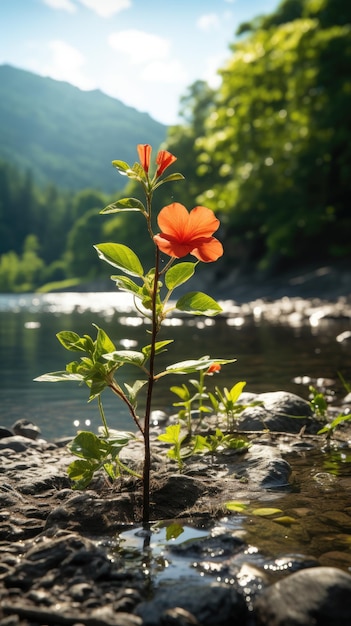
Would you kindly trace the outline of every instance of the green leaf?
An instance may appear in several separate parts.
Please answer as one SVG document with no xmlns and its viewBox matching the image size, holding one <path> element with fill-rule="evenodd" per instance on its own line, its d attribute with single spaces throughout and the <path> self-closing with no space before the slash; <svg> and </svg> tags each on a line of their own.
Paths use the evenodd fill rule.
<svg viewBox="0 0 351 626">
<path fill-rule="evenodd" d="M 236 361 L 236 359 L 231 359 L 229 360 L 225 359 L 211 358 L 206 356 L 196 360 L 189 360 L 178 362 L 167 367 L 165 372 L 161 372 L 156 378 L 164 375 L 170 373 L 175 373 L 182 374 L 191 373 L 205 369 L 207 369 L 214 363 L 222 364 L 226 364 L 231 363 Z"/>
<path fill-rule="evenodd" d="M 190 398 L 190 393 L 188 389 L 184 383 L 182 386 L 174 386 L 170 387 L 170 391 L 177 395 L 180 398 L 184 401 L 189 400 Z"/>
<path fill-rule="evenodd" d="M 174 424 L 176 425 L 171 425 L 167 426 L 166 431 L 166 432 L 158 436 L 157 439 L 164 442 L 169 443 L 175 444 L 178 443 L 180 435 L 181 428 L 180 424 Z"/>
<path fill-rule="evenodd" d="M 143 294 L 142 287 L 138 285 L 131 279 L 127 276 L 116 275 L 112 275 L 110 278 L 116 282 L 116 286 L 120 289 L 134 294 L 142 298 Z"/>
<path fill-rule="evenodd" d="M 188 280 L 194 275 L 195 269 L 197 264 L 189 262 L 182 262 L 172 267 L 166 272 L 165 277 L 165 283 L 168 289 L 171 290 L 184 283 Z"/>
<path fill-rule="evenodd" d="M 112 165 L 118 170 L 120 174 L 124 175 L 128 175 L 131 171 L 132 172 L 131 168 L 129 164 L 123 161 L 119 160 L 114 160 L 113 162 L 112 160 Z"/>
<path fill-rule="evenodd" d="M 55 335 L 59 341 L 67 350 L 76 351 L 81 351 L 86 352 L 86 341 L 82 338 L 76 333 L 72 331 L 61 331 Z"/>
<path fill-rule="evenodd" d="M 137 380 L 132 384 L 134 385 L 130 385 L 126 383 L 124 383 L 124 385 L 128 393 L 130 402 L 134 405 L 136 400 L 137 395 L 141 389 L 147 382 L 147 380 Z"/>
<path fill-rule="evenodd" d="M 234 403 L 236 403 L 241 394 L 243 389 L 246 385 L 246 381 L 240 381 L 233 386 L 228 393 L 228 398 Z"/>
<path fill-rule="evenodd" d="M 39 382 L 54 382 L 77 381 L 81 382 L 85 380 L 81 374 L 68 372 L 66 371 L 60 371 L 47 373 L 35 378 L 34 381 Z"/>
<path fill-rule="evenodd" d="M 183 180 L 186 178 L 180 173 L 173 173 L 160 180 L 155 184 L 154 189 L 155 190 L 162 185 L 167 182 L 170 182 L 179 180 Z"/>
<path fill-rule="evenodd" d="M 138 211 L 144 213 L 146 213 L 145 207 L 141 201 L 137 199 L 133 198 L 123 198 L 109 205 L 102 210 L 99 214 L 106 214 L 115 213 L 123 211 Z"/>
<path fill-rule="evenodd" d="M 179 310 L 197 315 L 203 314 L 204 315 L 212 316 L 216 315 L 222 311 L 222 309 L 218 303 L 214 299 L 207 295 L 201 292 L 191 292 L 186 294 L 179 299 L 176 304 L 176 308 Z"/>
<path fill-rule="evenodd" d="M 156 342 L 155 345 L 155 354 L 158 354 L 165 351 L 164 347 L 173 342 L 175 340 L 163 340 L 165 341 Z M 144 347 L 143 346 L 142 351 L 146 358 L 149 358 L 151 353 L 151 345 L 148 345 Z"/>
<path fill-rule="evenodd" d="M 116 362 L 120 364 L 127 364 L 125 363 L 132 364 L 138 366 L 144 365 L 145 358 L 144 354 L 141 352 L 129 350 L 119 350 L 121 351 L 116 351 L 109 353 L 103 355 L 106 360 Z"/>
<path fill-rule="evenodd" d="M 275 517 L 273 521 L 281 524 L 285 526 L 289 526 L 293 524 L 297 524 L 298 522 L 299 521 L 290 516 L 285 516 L 281 516 L 276 518 Z"/>
<path fill-rule="evenodd" d="M 106 381 L 100 378 L 101 379 L 93 379 L 90 384 L 88 383 L 87 383 L 90 388 L 89 403 L 93 400 L 103 392 L 107 386 L 107 385 Z"/>
<path fill-rule="evenodd" d="M 104 354 L 108 352 L 113 352 L 116 348 L 114 344 L 105 331 L 97 326 L 96 323 L 92 325 L 98 330 L 96 342 L 95 347 L 94 358 L 97 360 Z"/>
<path fill-rule="evenodd" d="M 105 456 L 105 451 L 106 447 L 103 442 L 98 436 L 93 433 L 89 431 L 82 431 L 75 437 L 69 446 L 69 450 L 75 455 L 81 457 L 85 459 L 93 459 L 99 461 Z"/>
<path fill-rule="evenodd" d="M 282 513 L 284 512 L 281 509 L 268 507 L 263 507 L 265 508 L 258 508 L 253 510 L 252 513 L 253 515 L 265 517 Z"/>
<path fill-rule="evenodd" d="M 93 477 L 94 472 L 97 467 L 95 464 L 91 464 L 89 461 L 83 460 L 75 460 L 68 466 L 67 471 L 68 475 L 71 480 L 76 481 L 75 489 L 85 489 L 90 483 Z"/>
<path fill-rule="evenodd" d="M 341 423 L 351 420 L 351 414 L 347 414 L 349 415 L 340 415 L 336 417 L 336 418 L 319 430 L 317 434 L 323 434 L 333 430 Z"/>
<path fill-rule="evenodd" d="M 135 276 L 143 277 L 144 273 L 142 265 L 137 255 L 128 247 L 122 244 L 108 243 L 103 243 L 94 246 L 100 258 L 113 266 L 123 270 L 128 274 Z"/>
<path fill-rule="evenodd" d="M 184 528 L 181 524 L 174 522 L 166 527 L 166 541 L 174 540 L 184 532 Z"/>
<path fill-rule="evenodd" d="M 248 505 L 242 502 L 234 501 L 230 501 L 225 503 L 226 508 L 231 511 L 238 512 L 236 513 L 241 513 L 247 510 Z"/>
</svg>

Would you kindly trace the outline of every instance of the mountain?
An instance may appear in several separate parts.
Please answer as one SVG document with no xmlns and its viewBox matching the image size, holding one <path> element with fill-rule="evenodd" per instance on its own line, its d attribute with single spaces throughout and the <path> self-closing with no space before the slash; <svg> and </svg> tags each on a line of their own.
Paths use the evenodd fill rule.
<svg viewBox="0 0 351 626">
<path fill-rule="evenodd" d="M 40 76 L 8 65 L 0 65 L 0 158 L 16 166 L 23 171 L 30 170 L 39 186 L 52 182 L 60 188 L 75 190 L 90 187 L 110 193 L 124 187 L 125 181 L 110 164 L 115 159 L 132 163 L 137 159 L 136 147 L 137 143 L 150 143 L 156 151 L 166 136 L 167 127 L 154 120 L 146 113 L 142 113 L 99 91 L 83 91 L 67 83 Z"/>
</svg>

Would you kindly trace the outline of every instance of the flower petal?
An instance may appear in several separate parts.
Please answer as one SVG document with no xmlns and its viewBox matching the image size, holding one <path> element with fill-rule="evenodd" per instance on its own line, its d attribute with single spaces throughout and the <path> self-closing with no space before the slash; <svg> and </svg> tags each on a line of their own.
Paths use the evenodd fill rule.
<svg viewBox="0 0 351 626">
<path fill-rule="evenodd" d="M 161 176 L 165 169 L 169 167 L 172 163 L 173 163 L 178 159 L 174 155 L 169 152 L 165 150 L 162 150 L 158 152 L 156 159 L 156 163 L 158 166 L 156 173 L 157 177 Z"/>
<path fill-rule="evenodd" d="M 169 256 L 177 258 L 181 258 L 190 254 L 193 248 L 193 242 L 189 243 L 182 243 L 171 237 L 162 233 L 154 236 L 154 240 L 160 251 Z"/>
<path fill-rule="evenodd" d="M 196 206 L 190 213 L 189 218 L 189 222 L 188 226 L 187 235 L 192 238 L 209 237 L 219 228 L 220 222 L 215 216 L 213 212 L 209 208 L 202 206 Z"/>
<path fill-rule="evenodd" d="M 223 247 L 220 241 L 213 237 L 211 237 L 203 241 L 195 248 L 191 249 L 191 254 L 201 261 L 204 262 L 212 262 L 216 260 L 223 255 Z"/>
<path fill-rule="evenodd" d="M 149 168 L 150 164 L 150 160 L 152 148 L 149 144 L 138 144 L 137 147 L 139 158 L 141 165 L 145 172 L 148 173 Z"/>
<path fill-rule="evenodd" d="M 163 234 L 170 235 L 178 240 L 183 240 L 188 228 L 189 214 L 185 206 L 177 202 L 176 202 L 164 207 L 160 212 L 157 220 L 159 227 Z"/>
</svg>

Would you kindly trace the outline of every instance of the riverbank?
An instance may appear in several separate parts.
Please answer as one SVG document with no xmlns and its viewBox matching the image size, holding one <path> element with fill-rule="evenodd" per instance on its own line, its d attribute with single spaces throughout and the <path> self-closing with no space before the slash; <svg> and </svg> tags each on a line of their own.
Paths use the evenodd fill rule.
<svg viewBox="0 0 351 626">
<path fill-rule="evenodd" d="M 324 439 L 314 434 L 321 426 L 309 403 L 293 394 L 275 392 L 245 399 L 246 403 L 259 402 L 243 411 L 237 424 L 238 433 L 251 444 L 246 450 L 220 449 L 213 455 L 195 455 L 185 460 L 184 472 L 179 473 L 176 464 L 165 455 L 169 446 L 155 439 L 160 430 L 155 426 L 152 439 L 151 526 L 149 530 L 140 527 L 142 494 L 140 479 L 128 475 L 111 486 L 100 474 L 85 491 L 72 491 L 65 468 L 73 459 L 65 440 L 43 441 L 37 428 L 21 423 L 15 433 L 2 430 L 0 442 L 1 497 L 0 541 L 2 556 L 0 571 L 1 626 L 82 626 L 227 626 L 236 622 L 243 626 L 308 626 L 348 626 L 351 619 L 351 555 L 348 540 L 351 524 L 350 421 L 338 428 L 332 453 L 327 451 Z M 137 440 L 125 453 L 123 460 L 137 471 L 141 470 L 142 444 Z M 202 433 L 213 433 L 218 419 L 210 417 Z M 237 509 L 227 510 L 227 501 L 237 502 Z M 351 408 L 346 397 L 343 411 Z"/>
</svg>

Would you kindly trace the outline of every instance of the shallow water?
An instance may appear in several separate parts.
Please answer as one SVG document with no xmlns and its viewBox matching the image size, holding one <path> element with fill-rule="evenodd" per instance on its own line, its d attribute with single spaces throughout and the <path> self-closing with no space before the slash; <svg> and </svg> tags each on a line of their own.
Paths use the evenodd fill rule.
<svg viewBox="0 0 351 626">
<path fill-rule="evenodd" d="M 346 445 L 338 450 L 307 450 L 285 456 L 293 470 L 290 488 L 283 490 L 266 490 L 260 500 L 245 503 L 248 507 L 245 513 L 229 513 L 216 522 L 205 520 L 174 520 L 152 524 L 150 533 L 139 527 L 122 528 L 118 536 L 109 540 L 111 558 L 123 557 L 125 567 L 141 572 L 153 588 L 179 579 L 206 580 L 237 584 L 245 585 L 247 595 L 251 596 L 261 589 L 260 572 L 270 583 L 302 567 L 321 565 L 334 566 L 351 573 L 351 447 Z M 211 542 L 206 546 L 206 540 L 228 532 L 244 541 L 243 546 L 233 550 L 231 554 L 222 549 L 213 548 Z M 252 512 L 262 507 L 281 510 L 270 515 L 262 516 Z M 193 548 L 204 540 L 203 547 L 198 550 Z M 256 569 L 246 569 L 251 565 Z"/>
<path fill-rule="evenodd" d="M 77 428 L 87 428 L 96 431 L 100 423 L 96 402 L 88 403 L 88 389 L 75 383 L 33 383 L 34 378 L 46 372 L 64 369 L 66 364 L 77 356 L 61 347 L 55 335 L 61 330 L 73 330 L 80 334 L 94 334 L 93 322 L 105 329 L 119 348 L 139 348 L 148 343 L 147 327 L 134 313 L 132 302 L 128 295 L 110 292 L 106 293 L 77 293 L 9 295 L 0 294 L 0 424 L 9 427 L 19 418 L 26 418 L 39 425 L 45 438 L 75 435 Z M 159 355 L 158 366 L 161 370 L 171 363 L 208 354 L 213 357 L 236 358 L 237 362 L 223 367 L 221 373 L 207 380 L 207 388 L 212 391 L 214 385 L 230 387 L 241 379 L 247 381 L 246 391 L 258 392 L 285 390 L 307 397 L 307 387 L 293 381 L 298 377 L 325 378 L 333 380 L 332 387 L 341 395 L 343 390 L 337 375 L 340 371 L 347 381 L 351 381 L 351 355 L 350 342 L 340 343 L 335 338 L 350 328 L 350 319 L 318 319 L 318 315 L 308 321 L 298 320 L 295 314 L 271 322 L 261 316 L 248 315 L 230 302 L 224 301 L 225 316 L 219 318 L 187 317 L 172 317 L 162 330 L 159 339 L 175 339 L 167 351 Z M 133 430 L 133 425 L 125 408 L 107 389 L 103 396 L 107 420 L 112 428 Z M 169 390 L 169 386 L 186 382 L 186 377 L 166 376 L 155 385 L 154 407 L 170 413 L 176 411 L 172 405 L 177 399 Z M 136 370 L 123 367 L 119 383 L 132 382 Z M 139 410 L 142 414 L 143 402 L 141 398 Z"/>
</svg>

